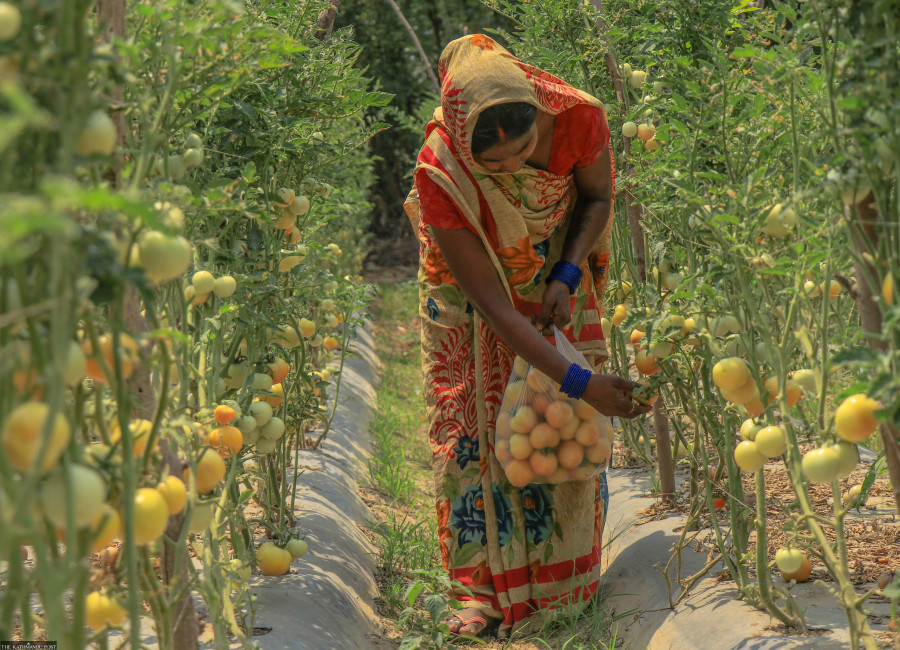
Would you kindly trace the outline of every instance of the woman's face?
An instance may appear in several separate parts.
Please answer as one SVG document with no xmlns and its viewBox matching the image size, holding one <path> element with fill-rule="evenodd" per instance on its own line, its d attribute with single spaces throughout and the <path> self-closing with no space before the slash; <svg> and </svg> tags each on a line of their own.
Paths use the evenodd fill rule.
<svg viewBox="0 0 900 650">
<path fill-rule="evenodd" d="M 524 166 L 525 162 L 533 153 L 538 141 L 538 129 L 535 121 L 528 132 L 521 137 L 498 144 L 474 156 L 476 162 L 492 172 L 516 173 Z"/>
</svg>

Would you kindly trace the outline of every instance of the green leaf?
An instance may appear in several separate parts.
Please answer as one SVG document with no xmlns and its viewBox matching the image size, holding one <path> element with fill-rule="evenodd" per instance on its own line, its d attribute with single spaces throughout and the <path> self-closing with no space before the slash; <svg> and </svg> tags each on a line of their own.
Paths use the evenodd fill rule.
<svg viewBox="0 0 900 650">
<path fill-rule="evenodd" d="M 443 596 L 433 594 L 426 597 L 424 603 L 425 608 L 428 612 L 433 622 L 439 622 L 447 608 L 446 600 Z"/>
<path fill-rule="evenodd" d="M 859 510 L 860 506 L 865 503 L 868 494 L 875 481 L 879 476 L 887 471 L 886 466 L 886 457 L 883 452 L 873 464 L 872 464 L 867 472 L 861 485 L 861 490 L 857 502 L 857 510 Z"/>
<path fill-rule="evenodd" d="M 459 478 L 455 475 L 451 474 L 445 474 L 442 481 L 442 486 L 444 497 L 452 501 L 458 497 L 460 490 Z"/>
<path fill-rule="evenodd" d="M 883 595 L 891 600 L 895 602 L 900 600 L 900 579 L 895 580 L 882 590 Z"/>
<path fill-rule="evenodd" d="M 404 638 L 399 647 L 399 650 L 414 650 L 420 648 L 422 644 L 423 637 L 418 635 L 408 636 Z"/>
<path fill-rule="evenodd" d="M 424 589 L 425 585 L 422 581 L 416 580 L 411 583 L 407 588 L 405 596 L 406 599 L 409 603 L 412 607 L 420 592 Z"/>
<path fill-rule="evenodd" d="M 483 547 L 480 543 L 472 541 L 465 544 L 457 550 L 454 556 L 453 563 L 456 566 L 463 566 L 475 557 L 479 553 L 483 552 Z"/>
</svg>

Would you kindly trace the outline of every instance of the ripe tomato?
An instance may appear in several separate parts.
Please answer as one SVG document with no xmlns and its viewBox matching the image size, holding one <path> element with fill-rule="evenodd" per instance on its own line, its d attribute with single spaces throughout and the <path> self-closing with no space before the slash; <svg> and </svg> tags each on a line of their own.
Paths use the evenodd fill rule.
<svg viewBox="0 0 900 650">
<path fill-rule="evenodd" d="M 730 357 L 721 360 L 714 365 L 712 374 L 714 383 L 721 389 L 731 390 L 733 391 L 745 385 L 751 378 L 750 368 L 742 358 L 738 357 Z"/>
<path fill-rule="evenodd" d="M 793 573 L 799 570 L 803 564 L 804 555 L 802 551 L 796 548 L 782 547 L 775 552 L 775 562 L 779 570 L 784 573 Z"/>
<path fill-rule="evenodd" d="M 641 373 L 648 376 L 657 373 L 660 369 L 657 358 L 647 350 L 639 350 L 635 356 L 635 368 Z"/>
<path fill-rule="evenodd" d="M 533 448 L 528 435 L 516 433 L 512 435 L 509 441 L 510 452 L 514 459 L 521 460 L 527 459 L 532 454 Z"/>
<path fill-rule="evenodd" d="M 776 458 L 782 456 L 787 450 L 787 441 L 785 431 L 779 426 L 770 426 L 762 429 L 757 433 L 754 443 L 760 453 L 769 458 Z"/>
<path fill-rule="evenodd" d="M 734 459 L 737 465 L 744 471 L 748 473 L 753 473 L 759 470 L 765 465 L 766 457 L 758 450 L 755 442 L 749 441 L 743 441 L 735 448 Z"/>
<path fill-rule="evenodd" d="M 606 462 L 611 455 L 612 451 L 611 445 L 608 439 L 602 438 L 593 445 L 585 448 L 585 457 L 587 461 L 595 465 L 599 465 Z"/>
<path fill-rule="evenodd" d="M 649 381 L 643 378 L 639 378 L 637 381 L 641 386 L 633 391 L 632 396 L 635 401 L 643 405 L 652 405 L 659 399 L 659 393 L 658 389 L 651 387 Z"/>
<path fill-rule="evenodd" d="M 269 392 L 273 395 L 267 395 L 262 397 L 262 400 L 266 402 L 273 407 L 278 407 L 284 400 L 284 389 L 282 384 L 278 383 L 273 385 Z"/>
<path fill-rule="evenodd" d="M 637 132 L 638 138 L 645 142 L 645 143 L 653 138 L 655 134 L 655 127 L 651 124 L 643 123 L 638 125 Z"/>
<path fill-rule="evenodd" d="M 516 411 L 510 422 L 510 426 L 515 433 L 526 434 L 530 432 L 537 422 L 537 416 L 533 409 L 529 406 L 521 406 Z M 551 408 L 548 405 L 548 413 Z"/>
<path fill-rule="evenodd" d="M 646 336 L 644 332 L 634 329 L 631 333 L 630 338 L 632 345 L 635 349 L 642 349 L 646 346 L 641 344 L 641 342 Z"/>
<path fill-rule="evenodd" d="M 601 439 L 601 432 L 599 426 L 593 421 L 589 420 L 581 423 L 575 434 L 575 440 L 584 447 L 590 447 L 596 445 Z"/>
<path fill-rule="evenodd" d="M 287 361 L 277 356 L 268 366 L 273 380 L 273 385 L 281 384 L 284 379 L 286 378 L 290 371 L 290 366 Z"/>
<path fill-rule="evenodd" d="M 228 405 L 220 404 L 214 410 L 214 419 L 221 424 L 230 424 L 234 419 L 236 414 L 234 409 Z"/>
<path fill-rule="evenodd" d="M 305 338 L 310 339 L 314 337 L 316 330 L 316 323 L 306 318 L 301 318 L 298 324 L 299 329 Z"/>
<path fill-rule="evenodd" d="M 171 475 L 167 475 L 162 481 L 157 484 L 156 488 L 166 501 L 169 515 L 174 515 L 179 513 L 186 507 L 187 501 L 187 488 L 184 482 L 178 477 Z"/>
<path fill-rule="evenodd" d="M 119 336 L 119 354 L 122 366 L 123 378 L 128 379 L 139 359 L 139 348 L 135 340 L 129 334 L 122 332 Z M 87 376 L 100 383 L 106 384 L 108 379 L 101 365 L 96 358 L 92 342 L 87 338 L 82 344 L 82 349 L 87 358 L 85 368 Z M 115 380 L 114 344 L 112 335 L 102 335 L 98 340 L 100 351 L 109 369 L 111 379 Z"/>
<path fill-rule="evenodd" d="M 50 426 L 49 436 L 45 446 L 43 433 L 51 414 L 47 404 L 36 402 L 27 402 L 18 406 L 12 411 L 3 427 L 2 440 L 8 460 L 13 467 L 23 473 L 28 472 L 42 451 L 44 457 L 40 467 L 41 473 L 46 473 L 56 466 L 71 438 L 71 429 L 68 421 L 62 413 L 56 413 Z"/>
<path fill-rule="evenodd" d="M 106 628 L 108 624 L 119 625 L 125 620 L 126 615 L 126 611 L 115 599 L 100 591 L 95 591 L 88 594 L 85 599 L 85 623 L 95 631 L 100 631 Z"/>
<path fill-rule="evenodd" d="M 568 401 L 562 400 L 551 403 L 547 408 L 545 414 L 545 418 L 548 424 L 554 428 L 559 429 L 565 426 L 571 421 L 574 416 L 574 410 Z"/>
<path fill-rule="evenodd" d="M 840 460 L 836 450 L 831 446 L 826 446 L 807 452 L 802 459 L 802 469 L 803 473 L 811 483 L 829 483 L 837 477 L 840 469 Z"/>
<path fill-rule="evenodd" d="M 135 543 L 139 545 L 149 544 L 157 540 L 165 531 L 169 516 L 169 511 L 167 501 L 160 492 L 153 488 L 139 488 L 136 492 L 134 497 L 135 513 Z"/>
<path fill-rule="evenodd" d="M 205 494 L 211 492 L 221 481 L 224 477 L 226 472 L 226 467 L 223 459 L 209 447 L 202 447 L 197 460 L 196 489 L 199 494 Z M 184 469 L 184 481 L 188 484 L 190 477 L 190 468 Z"/>
<path fill-rule="evenodd" d="M 852 443 L 862 442 L 872 435 L 878 426 L 878 421 L 873 414 L 882 407 L 880 403 L 864 394 L 860 393 L 845 399 L 838 408 L 835 414 L 835 428 L 837 433 L 844 441 Z"/>
<path fill-rule="evenodd" d="M 559 431 L 546 422 L 541 422 L 532 429 L 529 435 L 529 439 L 531 446 L 535 449 L 543 449 L 557 446 L 560 440 Z"/>
<path fill-rule="evenodd" d="M 559 465 L 556 454 L 552 450 L 545 449 L 532 453 L 529 459 L 530 464 L 535 474 L 541 477 L 548 477 L 556 471 Z"/>
<path fill-rule="evenodd" d="M 765 408 L 761 401 L 759 396 L 757 395 L 744 404 L 744 407 L 747 411 L 748 415 L 752 418 L 760 416 L 765 410 Z"/>
<path fill-rule="evenodd" d="M 610 320 L 612 324 L 617 327 L 626 319 L 627 315 L 627 309 L 624 304 L 620 304 L 615 306 L 613 315 Z"/>
<path fill-rule="evenodd" d="M 782 571 L 781 574 L 782 578 L 787 582 L 795 580 L 799 583 L 808 581 L 812 570 L 812 565 L 810 559 L 801 551 L 802 557 L 800 568 L 793 572 L 788 572 Z"/>
<path fill-rule="evenodd" d="M 568 469 L 574 469 L 579 466 L 584 458 L 584 449 L 582 445 L 573 440 L 566 440 L 559 445 L 558 450 L 559 465 Z"/>
<path fill-rule="evenodd" d="M 224 425 L 210 432 L 208 442 L 211 447 L 216 448 L 219 454 L 224 458 L 230 458 L 239 452 L 243 444 L 243 436 L 238 428 L 230 425 Z"/>
<path fill-rule="evenodd" d="M 720 510 L 726 508 L 726 499 L 722 497 L 713 497 L 712 502 L 713 505 L 716 510 Z"/>
<path fill-rule="evenodd" d="M 332 350 L 336 349 L 340 346 L 340 342 L 336 337 L 328 336 L 323 339 L 323 346 L 328 350 Z"/>
<path fill-rule="evenodd" d="M 104 508 L 107 489 L 102 476 L 96 470 L 80 465 L 73 464 L 68 467 L 68 471 L 61 471 L 50 476 L 44 484 L 41 491 L 41 500 L 45 516 L 56 528 L 65 529 L 67 524 L 67 500 L 71 497 L 72 507 L 72 522 L 77 529 L 90 525 Z"/>
<path fill-rule="evenodd" d="M 529 484 L 534 477 L 534 472 L 530 464 L 527 460 L 519 459 L 513 459 L 504 468 L 507 478 L 511 484 L 517 487 L 523 487 Z"/>
</svg>

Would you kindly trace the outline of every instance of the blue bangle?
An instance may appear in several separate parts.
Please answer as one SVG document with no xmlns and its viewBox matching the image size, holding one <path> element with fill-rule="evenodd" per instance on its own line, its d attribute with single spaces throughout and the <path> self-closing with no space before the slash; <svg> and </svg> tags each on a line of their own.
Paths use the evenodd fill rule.
<svg viewBox="0 0 900 650">
<path fill-rule="evenodd" d="M 564 261 L 558 261 L 553 267 L 551 271 L 548 275 L 545 282 L 549 283 L 552 280 L 558 280 L 567 285 L 570 290 L 570 295 L 574 294 L 581 282 L 583 274 L 581 270 L 577 265 Z"/>
<path fill-rule="evenodd" d="M 588 369 L 581 368 L 577 363 L 572 363 L 569 368 L 560 386 L 560 391 L 573 399 L 580 399 L 593 373 Z"/>
</svg>

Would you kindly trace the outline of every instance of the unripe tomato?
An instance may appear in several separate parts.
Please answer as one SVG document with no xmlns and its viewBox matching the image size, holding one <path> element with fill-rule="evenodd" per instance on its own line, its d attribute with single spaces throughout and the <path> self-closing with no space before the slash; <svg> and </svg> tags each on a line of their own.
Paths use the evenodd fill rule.
<svg viewBox="0 0 900 650">
<path fill-rule="evenodd" d="M 307 553 L 308 549 L 308 544 L 304 539 L 291 538 L 286 545 L 286 549 L 291 555 L 293 559 L 298 559 Z"/>
<path fill-rule="evenodd" d="M 203 147 L 203 142 L 199 135 L 190 131 L 185 138 L 185 147 L 189 149 L 199 149 Z"/>
<path fill-rule="evenodd" d="M 288 206 L 288 210 L 295 216 L 301 216 L 306 214 L 310 208 L 310 201 L 305 195 L 299 195 Z"/>
<path fill-rule="evenodd" d="M 273 410 L 270 404 L 263 401 L 254 401 L 248 409 L 249 414 L 256 420 L 257 426 L 261 427 L 268 423 L 273 415 Z"/>
<path fill-rule="evenodd" d="M 632 121 L 627 121 L 622 126 L 622 135 L 628 138 L 632 138 L 636 136 L 638 128 L 636 123 Z"/>
<path fill-rule="evenodd" d="M 225 299 L 230 297 L 235 293 L 237 284 L 235 279 L 229 275 L 219 277 L 215 281 L 212 290 L 218 299 Z"/>
<path fill-rule="evenodd" d="M 862 487 L 859 483 L 849 488 L 844 494 L 842 498 L 842 501 L 845 506 L 849 505 L 856 506 L 862 491 Z"/>
<path fill-rule="evenodd" d="M 192 284 L 198 294 L 209 293 L 213 291 L 215 284 L 215 278 L 212 273 L 202 270 L 195 273 L 192 277 Z"/>
<path fill-rule="evenodd" d="M 787 547 L 782 547 L 775 552 L 775 562 L 779 570 L 784 573 L 793 573 L 799 570 L 803 564 L 804 555 L 801 550 Z"/>
<path fill-rule="evenodd" d="M 225 375 L 223 376 L 223 380 L 228 388 L 237 389 L 242 387 L 248 373 L 248 368 L 246 364 L 238 363 L 232 363 L 228 368 Z"/>
<path fill-rule="evenodd" d="M 10 41 L 17 36 L 21 28 L 22 18 L 20 10 L 14 5 L 8 2 L 0 2 L 0 42 Z"/>
<path fill-rule="evenodd" d="M 104 509 L 107 489 L 102 476 L 96 470 L 80 465 L 73 464 L 68 467 L 68 472 L 61 471 L 48 478 L 41 490 L 41 500 L 45 516 L 56 528 L 65 529 L 67 524 L 67 499 L 72 498 L 72 522 L 77 529 L 90 525 Z"/>
<path fill-rule="evenodd" d="M 714 383 L 721 389 L 732 390 L 736 390 L 751 380 L 751 375 L 749 367 L 744 359 L 737 357 L 729 357 L 721 360 L 714 365 L 712 374 Z"/>
<path fill-rule="evenodd" d="M 62 413 L 56 413 L 50 425 L 49 437 L 45 446 L 43 433 L 50 417 L 50 408 L 46 404 L 38 402 L 27 402 L 16 407 L 5 422 L 2 435 L 3 445 L 8 461 L 14 468 L 23 473 L 29 472 L 42 450 L 44 454 L 40 472 L 46 473 L 56 466 L 71 438 L 71 429 L 68 421 Z"/>
<path fill-rule="evenodd" d="M 255 373 L 251 379 L 251 388 L 256 391 L 269 391 L 273 385 L 273 381 L 272 377 L 264 373 Z"/>
<path fill-rule="evenodd" d="M 99 591 L 95 591 L 88 594 L 85 598 L 85 621 L 88 626 L 95 631 L 100 631 L 106 628 L 113 618 L 119 619 L 120 624 L 124 619 L 124 615 L 120 615 L 118 610 L 122 607 L 103 592 Z"/>
<path fill-rule="evenodd" d="M 259 436 L 255 444 L 256 451 L 262 454 L 267 454 L 272 453 L 276 449 L 277 445 L 277 441 L 268 439 L 263 437 Z"/>
<path fill-rule="evenodd" d="M 280 418 L 276 417 L 271 417 L 267 423 L 259 428 L 259 435 L 268 440 L 275 441 L 280 439 L 284 435 L 286 428 L 284 421 Z"/>
<path fill-rule="evenodd" d="M 226 472 L 226 468 L 224 460 L 210 447 L 202 447 L 197 460 L 196 489 L 199 494 L 205 494 L 214 490 L 224 477 Z M 190 473 L 190 468 L 184 469 L 184 479 L 185 483 L 189 483 Z"/>
<path fill-rule="evenodd" d="M 215 512 L 215 502 L 195 503 L 192 509 L 190 522 L 188 528 L 189 532 L 196 534 L 201 534 L 207 530 L 212 523 Z"/>
<path fill-rule="evenodd" d="M 160 231 L 147 231 L 140 238 L 138 248 L 140 263 L 143 268 L 148 279 L 156 283 L 161 283 L 180 276 L 189 269 L 192 259 L 192 248 L 190 243 L 181 236 L 170 237 Z"/>
<path fill-rule="evenodd" d="M 735 448 L 734 457 L 736 463 L 744 472 L 753 473 L 759 470 L 765 465 L 766 457 L 758 450 L 755 442 L 749 441 L 743 441 Z"/>
<path fill-rule="evenodd" d="M 861 442 L 870 437 L 878 427 L 878 421 L 874 413 L 882 407 L 879 402 L 868 397 L 863 392 L 845 399 L 838 408 L 835 414 L 835 428 L 838 435 L 846 442 L 855 443 Z"/>
<path fill-rule="evenodd" d="M 184 481 L 173 475 L 167 475 L 156 487 L 157 491 L 161 494 L 166 502 L 168 510 L 170 516 L 180 513 L 186 507 L 187 501 L 187 488 Z"/>
<path fill-rule="evenodd" d="M 837 477 L 840 467 L 840 461 L 836 450 L 832 447 L 826 446 L 808 452 L 803 456 L 802 463 L 802 470 L 804 474 L 811 483 L 829 483 Z"/>
<path fill-rule="evenodd" d="M 751 418 L 745 420 L 742 424 L 740 430 L 740 434 L 743 440 L 750 441 L 755 441 L 756 435 L 763 427 L 763 426 L 756 423 Z"/>
<path fill-rule="evenodd" d="M 802 557 L 802 562 L 800 568 L 793 572 L 788 572 L 782 571 L 781 574 L 782 578 L 787 582 L 795 580 L 799 583 L 808 581 L 812 570 L 812 565 L 810 559 L 801 551 Z"/>
<path fill-rule="evenodd" d="M 882 286 L 882 296 L 884 301 L 889 305 L 894 305 L 894 282 L 893 277 L 889 271 L 884 278 Z"/>
<path fill-rule="evenodd" d="M 165 531 L 169 516 L 169 510 L 166 500 L 160 492 L 153 488 L 139 488 L 136 492 L 134 497 L 135 515 L 135 543 L 139 545 L 149 544 L 157 540 Z"/>
<path fill-rule="evenodd" d="M 774 238 L 779 239 L 786 237 L 797 223 L 797 216 L 794 210 L 790 207 L 784 208 L 783 204 L 779 203 L 772 207 L 767 215 L 763 230 L 764 233 Z"/>
<path fill-rule="evenodd" d="M 189 148 L 184 152 L 183 159 L 184 163 L 187 168 L 196 168 L 203 164 L 204 156 L 204 152 L 202 148 Z"/>
<path fill-rule="evenodd" d="M 629 82 L 633 87 L 637 89 L 641 89 L 646 81 L 647 75 L 646 71 L 636 70 L 632 72 L 629 78 Z"/>
<path fill-rule="evenodd" d="M 723 398 L 735 404 L 745 404 L 751 400 L 759 397 L 758 386 L 751 377 L 745 384 L 734 390 L 730 390 L 720 387 L 719 390 Z"/>
<path fill-rule="evenodd" d="M 73 387 L 79 384 L 85 378 L 87 360 L 81 345 L 74 341 L 70 341 L 67 353 L 62 377 L 67 386 Z"/>
<path fill-rule="evenodd" d="M 842 441 L 832 445 L 839 460 L 839 467 L 837 475 L 838 479 L 846 478 L 855 470 L 859 462 L 859 454 L 857 446 L 854 444 Z"/>
<path fill-rule="evenodd" d="M 256 556 L 257 564 L 264 575 L 273 576 L 281 575 L 288 571 L 293 558 L 290 552 L 277 546 L 272 542 L 264 542 L 257 550 Z"/>
<path fill-rule="evenodd" d="M 785 453 L 787 449 L 787 441 L 785 431 L 779 426 L 769 426 L 760 430 L 757 434 L 754 443 L 758 451 L 765 456 L 769 458 L 775 458 L 779 457 Z"/>
<path fill-rule="evenodd" d="M 112 119 L 103 110 L 95 110 L 89 116 L 84 127 L 77 137 L 76 150 L 81 155 L 88 156 L 96 154 L 107 156 L 112 155 L 116 141 L 116 128 Z"/>
<path fill-rule="evenodd" d="M 129 423 L 129 429 L 133 442 L 133 450 L 134 456 L 138 457 L 143 456 L 149 443 L 153 425 L 149 420 L 141 419 L 133 420 Z M 113 444 L 121 444 L 121 430 L 119 426 L 118 419 L 110 425 L 110 439 Z M 154 451 L 158 446 L 158 437 L 154 442 Z"/>
</svg>

